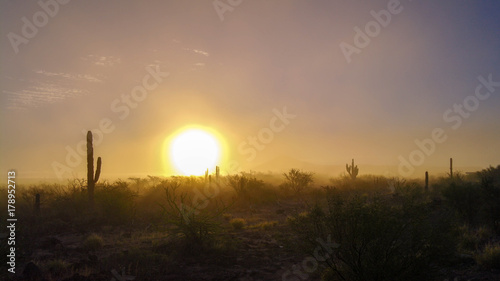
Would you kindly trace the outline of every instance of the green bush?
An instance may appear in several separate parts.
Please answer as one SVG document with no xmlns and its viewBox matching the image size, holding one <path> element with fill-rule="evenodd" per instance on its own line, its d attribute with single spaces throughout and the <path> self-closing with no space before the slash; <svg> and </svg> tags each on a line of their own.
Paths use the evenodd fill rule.
<svg viewBox="0 0 500 281">
<path fill-rule="evenodd" d="M 327 280 L 424 280 L 432 274 L 430 265 L 446 260 L 454 252 L 455 238 L 450 219 L 447 215 L 437 214 L 431 207 L 425 196 L 413 188 L 408 188 L 397 198 L 377 195 L 369 196 L 350 195 L 330 190 L 326 211 L 316 205 L 309 213 L 296 216 L 289 220 L 293 229 L 299 236 L 299 241 L 305 241 L 308 252 L 312 253 L 314 248 L 318 246 L 316 239 L 330 237 L 339 246 L 322 265 L 329 268 L 325 274 Z"/>
</svg>

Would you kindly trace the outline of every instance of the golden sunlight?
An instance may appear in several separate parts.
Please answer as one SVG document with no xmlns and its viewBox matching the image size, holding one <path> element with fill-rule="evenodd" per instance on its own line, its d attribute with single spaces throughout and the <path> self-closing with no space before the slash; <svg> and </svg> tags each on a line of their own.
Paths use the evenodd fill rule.
<svg viewBox="0 0 500 281">
<path fill-rule="evenodd" d="M 181 132 L 174 136 L 169 146 L 169 157 L 177 170 L 185 175 L 203 175 L 206 170 L 207 169 L 211 170 L 219 163 L 221 154 L 221 146 L 216 137 L 208 131 L 198 128 L 190 128 L 181 131 Z"/>
</svg>

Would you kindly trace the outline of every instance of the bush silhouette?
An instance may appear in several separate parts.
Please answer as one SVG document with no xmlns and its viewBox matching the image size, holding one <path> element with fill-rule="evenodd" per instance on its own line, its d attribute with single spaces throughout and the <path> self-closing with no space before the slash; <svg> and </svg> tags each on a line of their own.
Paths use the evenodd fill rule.
<svg viewBox="0 0 500 281">
<path fill-rule="evenodd" d="M 283 188 L 290 189 L 297 195 L 309 187 L 309 186 L 313 181 L 313 173 L 303 172 L 297 169 L 292 169 L 287 173 L 283 173 L 285 180 L 283 184 Z"/>
<path fill-rule="evenodd" d="M 500 234 L 500 165 L 495 168 L 490 167 L 479 172 L 478 174 L 481 178 L 481 182 L 480 187 L 482 192 L 483 198 L 483 203 L 481 204 L 483 208 L 482 212 L 489 225 L 496 230 L 497 234 Z"/>
<path fill-rule="evenodd" d="M 389 196 L 345 195 L 333 189 L 329 191 L 328 202 L 326 210 L 316 205 L 310 212 L 296 216 L 289 220 L 294 230 L 299 236 L 301 241 L 305 241 L 311 253 L 317 245 L 316 239 L 331 236 L 331 240 L 340 245 L 322 265 L 328 268 L 326 276 L 327 280 L 425 280 L 431 272 L 430 264 L 442 261 L 453 253 L 456 239 L 448 216 L 438 215 L 434 212 L 424 195 L 420 194 L 417 189 L 410 188 L 396 200 Z"/>
<path fill-rule="evenodd" d="M 193 200 L 194 196 L 192 196 L 186 191 L 182 191 L 180 181 L 173 180 L 165 183 L 166 204 L 160 205 L 163 210 L 164 217 L 168 225 L 173 226 L 170 230 L 174 237 L 182 239 L 186 252 L 191 253 L 212 248 L 214 245 L 215 234 L 221 229 L 222 220 L 222 215 L 228 209 L 225 205 L 213 198 L 206 198 L 200 201 Z"/>
</svg>

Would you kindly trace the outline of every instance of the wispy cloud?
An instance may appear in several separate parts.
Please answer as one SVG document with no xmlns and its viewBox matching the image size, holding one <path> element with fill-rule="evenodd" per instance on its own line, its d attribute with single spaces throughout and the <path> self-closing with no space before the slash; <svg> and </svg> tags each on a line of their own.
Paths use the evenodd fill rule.
<svg viewBox="0 0 500 281">
<path fill-rule="evenodd" d="M 201 50 L 198 50 L 194 49 L 193 51 L 198 54 L 204 55 L 205 56 L 209 56 L 209 53 Z"/>
<path fill-rule="evenodd" d="M 121 59 L 113 56 L 104 56 L 92 55 L 88 55 L 85 57 L 80 58 L 85 61 L 87 61 L 95 65 L 102 66 L 111 67 L 121 63 Z"/>
<path fill-rule="evenodd" d="M 61 101 L 67 98 L 81 96 L 89 93 L 88 91 L 74 88 L 74 89 L 63 87 L 53 84 L 41 84 L 41 85 L 30 87 L 30 88 L 18 91 L 2 91 L 6 95 L 9 103 L 7 109 L 21 109 L 34 108 Z"/>
<path fill-rule="evenodd" d="M 75 74 L 63 73 L 49 72 L 42 70 L 36 70 L 35 73 L 44 75 L 50 77 L 58 77 L 76 81 L 85 81 L 90 82 L 101 83 L 104 81 L 94 76 L 87 74 Z"/>
<path fill-rule="evenodd" d="M 5 77 L 10 80 L 16 80 L 24 85 L 24 89 L 16 90 L 4 90 L 3 92 L 7 98 L 7 108 L 16 110 L 34 108 L 62 101 L 66 99 L 85 95 L 89 93 L 85 88 L 88 83 L 104 83 L 104 77 L 97 76 L 86 74 L 77 74 L 58 72 L 53 72 L 42 70 L 34 70 L 35 75 L 33 79 L 26 79 L 9 77 Z"/>
<path fill-rule="evenodd" d="M 209 55 L 209 53 L 205 51 L 197 49 L 194 49 L 186 48 L 184 49 L 195 53 L 201 55 L 208 57 Z"/>
</svg>

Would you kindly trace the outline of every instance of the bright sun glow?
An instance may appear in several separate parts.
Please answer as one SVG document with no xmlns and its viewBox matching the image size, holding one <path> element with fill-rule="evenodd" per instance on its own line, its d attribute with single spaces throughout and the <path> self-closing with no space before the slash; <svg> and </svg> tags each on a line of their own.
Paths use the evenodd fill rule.
<svg viewBox="0 0 500 281">
<path fill-rule="evenodd" d="M 215 137 L 208 132 L 200 129 L 189 129 L 182 132 L 174 138 L 170 146 L 170 156 L 171 160 L 177 169 L 186 175 L 203 175 L 207 168 L 211 170 L 218 163 L 220 155 L 220 145 Z"/>
</svg>

